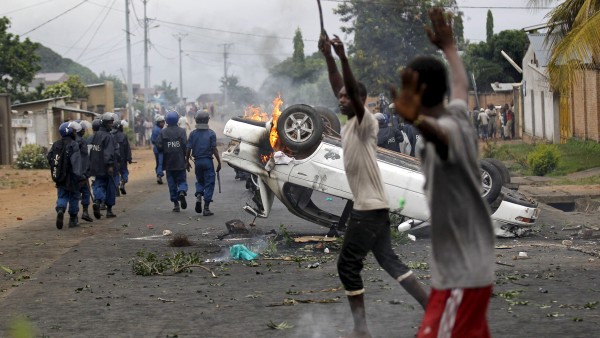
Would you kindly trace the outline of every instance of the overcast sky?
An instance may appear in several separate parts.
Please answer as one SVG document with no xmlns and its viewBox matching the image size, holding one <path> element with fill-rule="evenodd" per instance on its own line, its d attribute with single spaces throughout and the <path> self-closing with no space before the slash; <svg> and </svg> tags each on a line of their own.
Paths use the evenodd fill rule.
<svg viewBox="0 0 600 338">
<path fill-rule="evenodd" d="M 179 87 L 179 56 L 177 35 L 182 34 L 183 66 L 183 95 L 192 99 L 203 93 L 219 91 L 219 80 L 224 74 L 223 44 L 229 45 L 228 74 L 239 76 L 242 85 L 258 89 L 265 78 L 267 68 L 291 55 L 293 50 L 292 38 L 296 29 L 300 28 L 304 38 L 306 55 L 315 52 L 319 30 L 318 8 L 314 0 L 147 0 L 147 16 L 153 19 L 149 35 L 152 44 L 149 54 L 150 75 L 151 86 L 164 80 L 171 82 L 173 87 Z M 11 21 L 11 32 L 41 43 L 62 55 L 90 68 L 96 73 L 105 72 L 126 79 L 127 71 L 125 21 L 125 0 L 1 0 L 0 16 L 8 16 Z M 548 10 L 533 11 L 527 8 L 527 0 L 458 0 L 458 5 L 465 15 L 465 38 L 474 42 L 485 40 L 486 11 L 491 8 L 494 18 L 494 31 L 517 29 L 542 23 Z M 143 48 L 143 0 L 129 0 L 133 5 L 130 18 L 131 29 L 133 82 L 143 84 L 144 53 Z M 337 34 L 344 38 L 340 30 L 341 23 L 333 10 L 341 0 L 322 0 L 326 30 L 330 34 Z M 49 21 L 64 12 L 62 16 Z"/>
</svg>

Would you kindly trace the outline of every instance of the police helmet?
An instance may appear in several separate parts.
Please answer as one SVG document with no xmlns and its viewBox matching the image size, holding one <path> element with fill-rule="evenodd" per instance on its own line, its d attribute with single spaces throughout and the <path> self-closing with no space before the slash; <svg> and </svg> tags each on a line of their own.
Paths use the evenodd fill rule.
<svg viewBox="0 0 600 338">
<path fill-rule="evenodd" d="M 61 136 L 61 137 L 65 137 L 71 135 L 73 131 L 70 127 L 69 129 L 69 122 L 63 122 L 59 127 L 59 132 Z"/>
<path fill-rule="evenodd" d="M 128 121 L 124 120 L 121 120 L 120 126 L 122 130 L 122 128 L 128 128 L 129 124 Z"/>
<path fill-rule="evenodd" d="M 179 120 L 179 116 L 178 112 L 173 110 L 169 110 L 166 114 L 165 116 L 165 120 L 168 125 L 173 126 L 177 125 L 177 124 Z"/>
<path fill-rule="evenodd" d="M 165 120 L 165 119 L 162 115 L 158 114 L 156 114 L 154 118 L 155 123 L 158 125 L 160 122 L 164 122 Z"/>
<path fill-rule="evenodd" d="M 196 124 L 196 128 L 199 129 L 208 129 L 208 124 L 210 117 L 208 113 L 203 111 L 199 111 L 201 112 L 196 113 L 195 118 Z"/>
<path fill-rule="evenodd" d="M 94 132 L 98 131 L 101 125 L 102 124 L 100 119 L 98 118 L 97 118 L 93 120 L 91 126 L 92 124 L 92 129 Z"/>
<path fill-rule="evenodd" d="M 118 115 L 116 114 L 114 114 L 113 129 L 118 129 L 118 128 L 120 125 L 120 120 Z"/>
<path fill-rule="evenodd" d="M 101 122 L 102 126 L 107 127 L 114 122 L 115 118 L 115 114 L 111 112 L 107 112 L 101 115 Z"/>
<path fill-rule="evenodd" d="M 78 133 L 82 131 L 83 129 L 81 125 L 81 124 L 76 121 L 72 121 L 68 122 L 68 128 L 71 128 L 73 132 L 74 133 Z"/>
<path fill-rule="evenodd" d="M 79 122 L 83 130 L 92 129 L 93 126 L 92 125 L 89 121 L 85 120 L 81 120 L 76 122 Z"/>
</svg>

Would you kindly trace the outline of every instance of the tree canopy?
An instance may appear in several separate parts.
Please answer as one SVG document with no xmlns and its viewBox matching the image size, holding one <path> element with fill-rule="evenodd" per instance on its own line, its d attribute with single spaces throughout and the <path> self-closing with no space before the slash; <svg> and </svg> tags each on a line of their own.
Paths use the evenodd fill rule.
<svg viewBox="0 0 600 338">
<path fill-rule="evenodd" d="M 85 84 L 93 84 L 99 82 L 99 77 L 92 71 L 88 68 L 70 59 L 63 57 L 52 50 L 40 44 L 36 50 L 36 53 L 39 57 L 41 69 L 39 71 L 43 73 L 62 72 L 72 75 L 78 75 Z"/>
<path fill-rule="evenodd" d="M 551 87 L 567 93 L 578 79 L 576 70 L 584 68 L 596 69 L 600 68 L 600 20 L 600 0 L 567 0 L 563 1 L 549 0 L 530 0 L 529 5 L 534 8 L 548 5 L 548 3 L 562 2 L 547 14 L 548 30 L 545 42 L 550 46 L 551 53 L 548 68 Z"/>
<path fill-rule="evenodd" d="M 29 83 L 32 81 L 36 73 L 40 68 L 38 63 L 39 58 L 34 52 L 39 45 L 31 41 L 27 38 L 21 41 L 19 36 L 7 32 L 10 25 L 10 20 L 5 17 L 0 17 L 0 92 L 8 92 L 13 100 L 18 99 L 19 95 L 27 92 Z"/>
<path fill-rule="evenodd" d="M 251 105 L 257 104 L 257 96 L 256 92 L 252 89 L 248 87 L 240 85 L 238 76 L 231 75 L 226 78 L 221 78 L 221 85 L 220 87 L 223 92 L 227 89 L 228 99 L 229 102 L 233 102 L 234 106 L 238 108 L 242 108 L 246 106 Z"/>
<path fill-rule="evenodd" d="M 165 102 L 164 102 L 167 107 L 174 107 L 178 104 L 179 100 L 178 94 L 178 88 L 173 88 L 171 82 L 167 82 L 166 80 L 162 80 L 161 84 L 154 86 L 155 90 L 162 93 Z"/>
<path fill-rule="evenodd" d="M 398 72 L 412 59 L 417 55 L 433 53 L 436 49 L 429 41 L 423 28 L 424 24 L 429 24 L 428 10 L 435 4 L 428 0 L 381 0 L 377 1 L 349 0 L 340 3 L 335 11 L 346 25 L 342 27 L 342 31 L 349 34 L 354 34 L 354 41 L 347 47 L 352 59 L 353 69 L 358 80 L 364 83 L 370 93 L 387 92 L 387 84 L 398 82 Z M 443 6 L 452 8 L 455 13 L 460 16 L 454 0 L 445 0 L 434 3 Z M 457 41 L 462 41 L 462 37 L 457 37 Z"/>
<path fill-rule="evenodd" d="M 469 75 L 474 74 L 475 80 L 479 91 L 489 91 L 491 83 L 499 82 L 503 83 L 508 82 L 520 82 L 522 78 L 521 74 L 511 66 L 509 62 L 501 55 L 501 51 L 503 51 L 519 64 L 523 59 L 528 41 L 526 33 L 519 30 L 505 30 L 491 36 L 491 43 L 483 42 L 467 45 L 463 57 L 465 67 Z"/>
</svg>

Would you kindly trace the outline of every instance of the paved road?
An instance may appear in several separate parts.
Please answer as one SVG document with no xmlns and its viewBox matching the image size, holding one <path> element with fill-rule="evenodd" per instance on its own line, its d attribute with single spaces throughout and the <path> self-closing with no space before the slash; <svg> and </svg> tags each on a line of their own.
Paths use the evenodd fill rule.
<svg viewBox="0 0 600 338">
<path fill-rule="evenodd" d="M 118 199 L 117 219 L 96 221 L 91 227 L 55 230 L 52 217 L 27 223 L 0 235 L 0 264 L 15 270 L 12 276 L 0 271 L 0 337 L 7 337 L 14 316 L 23 315 L 36 327 L 37 336 L 50 337 L 337 337 L 351 328 L 350 314 L 336 274 L 335 259 L 337 252 L 333 246 L 330 254 L 302 245 L 286 246 L 285 239 L 279 242 L 276 257 L 291 256 L 295 261 L 259 259 L 254 263 L 227 260 L 229 247 L 237 243 L 244 243 L 257 250 L 265 250 L 267 243 L 261 234 L 273 229 L 282 234 L 281 223 L 292 235 L 325 234 L 327 229 L 306 222 L 290 214 L 280 203 L 276 203 L 271 218 L 259 221 L 253 239 L 216 238 L 226 232 L 225 221 L 238 218 L 248 223 L 253 219 L 240 209 L 248 201 L 243 182 L 233 181 L 234 171 L 225 166 L 221 174 L 223 193 L 215 196 L 212 217 L 196 216 L 191 200 L 189 209 L 178 214 L 172 213 L 166 185 L 158 186 L 152 179 L 130 185 L 128 195 Z M 567 249 L 560 244 L 566 233 L 557 231 L 573 219 L 569 215 L 549 208 L 544 210 L 533 237 L 519 240 L 499 240 L 498 261 L 508 265 L 498 265 L 496 296 L 492 298 L 489 316 L 492 334 L 496 337 L 592 337 L 599 330 L 600 288 L 599 258 Z M 374 337 L 413 337 L 423 312 L 369 256 L 363 278 L 366 282 L 369 324 Z M 217 274 L 216 279 L 200 268 L 176 275 L 143 277 L 133 274 L 131 261 L 141 249 L 161 255 L 176 252 L 196 252 L 204 259 L 218 261 L 205 264 Z M 411 261 L 424 284 L 429 285 L 426 263 L 429 244 L 425 231 L 417 233 L 417 241 L 395 246 L 396 251 L 406 262 Z M 194 245 L 186 248 L 168 247 L 168 237 L 159 236 L 166 229 L 187 235 Z M 271 321 L 275 323 L 287 322 L 295 327 L 284 330 L 273 330 L 266 325 Z M 527 251 L 529 260 L 512 260 L 521 251 Z"/>
</svg>

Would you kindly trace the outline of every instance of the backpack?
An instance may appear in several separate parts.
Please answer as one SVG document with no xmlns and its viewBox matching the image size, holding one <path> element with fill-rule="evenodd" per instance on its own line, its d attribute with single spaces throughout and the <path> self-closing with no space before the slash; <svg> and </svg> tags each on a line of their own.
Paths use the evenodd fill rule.
<svg viewBox="0 0 600 338">
<path fill-rule="evenodd" d="M 69 155 L 67 151 L 68 146 L 65 141 L 62 139 L 53 144 L 50 152 L 48 156 L 52 180 L 56 183 L 61 184 L 65 182 L 68 175 Z"/>
</svg>

